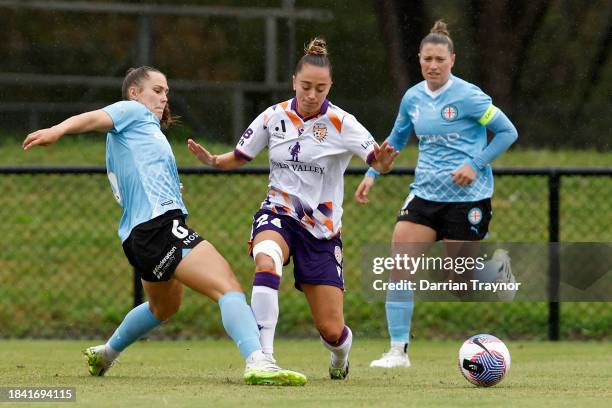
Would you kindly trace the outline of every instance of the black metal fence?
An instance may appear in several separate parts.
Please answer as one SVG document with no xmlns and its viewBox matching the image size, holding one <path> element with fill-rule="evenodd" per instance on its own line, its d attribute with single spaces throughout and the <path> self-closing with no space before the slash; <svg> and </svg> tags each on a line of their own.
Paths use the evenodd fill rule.
<svg viewBox="0 0 612 408">
<path fill-rule="evenodd" d="M 0 338 L 84 338 L 109 336 L 135 302 L 141 302 L 131 269 L 122 252 L 116 230 L 121 211 L 112 198 L 104 167 L 48 168 L 0 168 L 0 213 L 4 246 L 0 258 Z M 612 179 L 612 169 L 497 169 L 493 206 L 495 211 L 488 240 L 495 242 L 612 242 Z M 484 331 L 500 334 L 506 338 L 565 339 L 590 339 L 609 338 L 612 325 L 612 303 L 584 303 L 522 302 L 491 304 L 484 308 L 472 303 L 438 303 L 417 303 L 413 323 L 413 335 L 418 338 L 444 338 L 462 336 Z M 190 212 L 189 225 L 213 243 L 231 264 L 248 293 L 251 285 L 253 264 L 246 251 L 252 216 L 265 196 L 268 168 L 249 168 L 229 173 L 199 168 L 182 168 L 181 173 L 185 203 Z M 369 206 L 358 205 L 351 197 L 363 174 L 363 169 L 349 169 L 346 174 L 343 225 L 346 292 L 345 303 L 346 320 L 357 334 L 365 336 L 387 336 L 383 303 L 367 303 L 359 292 L 359 261 L 361 244 L 389 242 L 397 211 L 403 202 L 413 173 L 413 169 L 399 169 L 379 179 L 370 194 Z M 196 338 L 221 335 L 223 330 L 215 303 L 188 290 L 181 311 L 152 336 L 164 338 Z M 308 307 L 302 295 L 293 289 L 291 274 L 286 273 L 281 286 L 279 335 L 295 337 L 314 334 Z M 552 259 L 548 269 L 551 278 L 558 274 L 559 262 Z"/>
</svg>

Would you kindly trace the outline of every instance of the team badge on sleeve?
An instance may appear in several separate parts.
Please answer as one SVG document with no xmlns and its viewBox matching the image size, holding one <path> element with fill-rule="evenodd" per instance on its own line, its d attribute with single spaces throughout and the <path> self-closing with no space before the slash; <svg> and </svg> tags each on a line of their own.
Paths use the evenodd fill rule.
<svg viewBox="0 0 612 408">
<path fill-rule="evenodd" d="M 327 134 L 327 129 L 326 124 L 318 122 L 320 123 L 315 123 L 313 127 L 313 134 L 316 140 L 320 142 L 321 142 L 326 138 Z"/>
<path fill-rule="evenodd" d="M 478 224 L 482 221 L 483 215 L 482 211 L 479 207 L 475 207 L 471 209 L 470 209 L 468 213 L 468 218 L 469 222 L 473 225 L 477 225 Z"/>
<path fill-rule="evenodd" d="M 456 106 L 451 104 L 444 106 L 441 111 L 441 114 L 442 118 L 448 121 L 452 121 L 456 119 L 458 115 L 458 110 Z"/>
</svg>

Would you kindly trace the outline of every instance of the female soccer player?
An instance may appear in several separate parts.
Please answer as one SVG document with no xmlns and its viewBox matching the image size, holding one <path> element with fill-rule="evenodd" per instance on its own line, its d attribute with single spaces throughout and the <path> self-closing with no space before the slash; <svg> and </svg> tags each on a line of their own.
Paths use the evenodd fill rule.
<svg viewBox="0 0 612 408">
<path fill-rule="evenodd" d="M 452 75 L 451 70 L 455 61 L 454 47 L 445 23 L 439 19 L 420 44 L 419 59 L 424 80 L 406 91 L 402 99 L 395 123 L 387 142 L 398 150 L 404 148 L 413 129 L 419 142 L 419 155 L 414 178 L 407 198 L 399 213 L 392 239 L 394 244 L 421 244 L 404 247 L 400 250 L 411 252 L 408 256 L 419 256 L 437 240 L 444 240 L 449 253 L 450 242 L 479 241 L 486 237 L 492 213 L 490 198 L 493 192 L 493 178 L 490 163 L 505 151 L 517 138 L 517 131 L 505 114 L 491 103 L 491 98 L 474 85 Z M 410 367 L 407 351 L 413 310 L 412 291 L 388 291 L 385 305 L 391 342 L 390 351 L 371 363 L 371 367 Z M 368 204 L 368 194 L 379 173 L 371 167 L 355 192 L 355 199 L 362 204 Z M 509 259 L 501 250 L 493 256 L 500 266 L 500 277 L 512 280 Z M 487 128 L 496 134 L 491 143 L 487 144 Z"/>
<path fill-rule="evenodd" d="M 140 276 L 149 301 L 136 307 L 129 312 L 106 344 L 84 350 L 91 376 L 103 376 L 124 349 L 177 312 L 181 304 L 184 285 L 218 302 L 224 327 L 235 342 L 246 361 L 244 380 L 250 384 L 303 385 L 307 380 L 302 374 L 280 369 L 273 360 L 262 352 L 257 326 L 239 283 L 227 262 L 212 245 L 184 223 L 188 213 L 182 200 L 176 163 L 170 146 L 161 130 L 172 123 L 168 102 L 168 85 L 165 75 L 150 66 L 128 70 L 122 86 L 123 100 L 101 109 L 74 116 L 53 127 L 36 131 L 28 135 L 23 143 L 24 150 L 52 144 L 63 135 L 93 131 L 108 132 L 106 158 L 108 177 L 115 197 L 123 209 L 119 232 L 125 254 Z"/>
<path fill-rule="evenodd" d="M 187 141 L 189 148 L 202 163 L 221 169 L 235 169 L 247 163 L 265 147 L 269 149 L 270 175 L 268 191 L 259 211 L 254 216 L 251 236 L 252 254 L 256 263 L 251 303 L 258 324 L 264 353 L 272 357 L 274 333 L 279 314 L 278 293 L 283 267 L 293 255 L 295 286 L 305 294 L 323 345 L 331 351 L 330 378 L 345 379 L 349 370 L 348 354 L 352 343 L 352 332 L 343 320 L 343 258 L 340 234 L 343 196 L 343 174 L 354 153 L 382 173 L 389 172 L 397 152 L 386 143 L 379 147 L 370 134 L 355 118 L 326 99 L 332 84 L 332 69 L 324 40 L 317 38 L 310 42 L 304 55 L 297 64 L 293 78 L 294 98 L 272 106 L 259 115 L 244 132 L 234 151 L 215 156 L 192 140 Z"/>
</svg>

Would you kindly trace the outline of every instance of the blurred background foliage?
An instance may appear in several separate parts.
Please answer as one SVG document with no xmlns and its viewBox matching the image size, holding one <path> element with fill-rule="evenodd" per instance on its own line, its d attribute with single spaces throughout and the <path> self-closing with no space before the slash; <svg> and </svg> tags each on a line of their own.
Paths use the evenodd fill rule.
<svg viewBox="0 0 612 408">
<path fill-rule="evenodd" d="M 453 73 L 478 85 L 512 118 L 520 131 L 518 146 L 609 150 L 611 142 L 612 62 L 610 55 L 610 40 L 612 36 L 612 1 L 548 0 L 514 1 L 459 0 L 419 1 L 385 0 L 295 1 L 256 1 L 256 7 L 279 7 L 291 3 L 298 9 L 318 9 L 331 11 L 334 17 L 328 21 L 296 20 L 294 55 L 288 55 L 289 31 L 286 21 L 278 19 L 278 82 L 289 82 L 294 67 L 288 64 L 302 56 L 302 45 L 317 34 L 327 38 L 334 69 L 334 85 L 329 97 L 333 102 L 352 113 L 380 140 L 386 137 L 393 123 L 401 96 L 407 88 L 421 80 L 417 55 L 420 41 L 438 18 L 445 18 L 454 39 L 457 57 Z M 137 60 L 138 15 L 8 9 L 0 14 L 0 72 L 83 75 L 121 77 Z M 265 21 L 261 19 L 155 16 L 151 18 L 152 34 L 151 64 L 166 72 L 170 81 L 181 79 L 213 81 L 265 81 Z M 233 143 L 238 137 L 231 129 L 231 95 L 223 89 L 170 96 L 176 113 L 183 116 L 183 125 L 206 136 L 209 140 Z M 46 86 L 24 83 L 5 83 L 0 91 L 3 102 L 63 102 L 110 103 L 120 98 L 119 89 L 78 86 Z M 245 125 L 266 107 L 293 94 L 288 84 L 286 92 L 250 92 L 245 95 Z M 22 131 L 28 121 L 14 112 L 0 112 L 4 131 Z M 253 2 L 244 0 L 207 1 L 185 0 L 180 4 L 254 7 Z M 40 126 L 65 118 L 66 113 L 44 113 Z M 127 3 L 170 4 L 166 1 L 121 1 Z"/>
<path fill-rule="evenodd" d="M 296 20 L 293 49 L 288 22 L 278 20 L 278 81 L 287 83 L 286 90 L 273 92 L 251 91 L 244 94 L 244 126 L 267 106 L 293 96 L 289 82 L 303 45 L 316 34 L 326 37 L 335 71 L 330 100 L 353 114 L 381 141 L 390 132 L 404 90 L 421 80 L 417 56 L 419 44 L 437 18 L 445 18 L 454 39 L 457 58 L 453 73 L 480 86 L 514 120 L 520 135 L 517 146 L 494 163 L 498 166 L 611 166 L 612 63 L 609 52 L 612 35 L 612 3 L 608 0 L 495 0 L 361 0 L 191 1 L 171 2 L 166 0 L 122 3 L 250 7 L 280 7 L 292 4 L 298 9 L 330 10 L 334 17 L 328 21 Z M 0 178 L 0 210 L 5 221 L 1 231 L 11 238 L 0 262 L 0 337 L 92 337 L 108 335 L 132 305 L 131 270 L 119 248 L 115 229 L 120 210 L 112 201 L 105 175 L 10 175 Z M 210 81 L 220 87 L 202 92 L 171 90 L 170 99 L 174 112 L 182 117 L 182 125 L 172 129 L 169 136 L 180 166 L 197 164 L 184 147 L 186 137 L 197 135 L 217 154 L 240 138 L 232 126 L 232 93 L 222 85 L 235 81 L 264 82 L 266 78 L 265 20 L 259 19 L 152 16 L 150 63 L 168 74 L 170 86 L 177 80 Z M 3 74 L 77 75 L 122 78 L 127 68 L 137 65 L 142 51 L 138 46 L 139 16 L 5 8 L 0 0 L 0 79 Z M 267 176 L 191 176 L 184 177 L 186 202 L 192 214 L 191 226 L 212 240 L 229 259 L 245 288 L 250 288 L 253 266 L 244 249 L 252 217 L 265 190 Z M 349 199 L 362 176 L 347 176 L 344 220 L 347 282 L 346 317 L 359 335 L 384 336 L 386 331 L 383 304 L 364 302 L 359 292 L 358 248 L 364 241 L 387 242 L 410 178 L 391 176 L 382 180 L 376 190 L 376 202 L 364 209 Z M 463 336 L 478 331 L 497 331 L 509 338 L 546 338 L 547 303 L 491 304 L 480 319 L 471 318 L 483 311 L 477 304 L 424 303 L 416 306 L 414 333 L 419 338 Z M 78 111 L 48 109 L 33 121 L 27 112 L 0 108 L 0 164 L 5 165 L 104 165 L 104 135 L 83 135 L 65 139 L 55 146 L 22 154 L 18 145 L 26 132 L 53 124 Z M 500 210 L 491 226 L 491 241 L 545 242 L 548 238 L 546 180 L 541 177 L 504 177 L 497 179 L 494 207 Z M 609 178 L 564 178 L 561 193 L 561 241 L 611 241 Z M 48 85 L 8 79 L 0 82 L 0 107 L 10 103 L 78 103 L 101 107 L 120 99 L 120 87 Z M 561 308 L 561 337 L 568 339 L 610 339 L 611 303 L 564 303 Z M 189 291 L 181 314 L 155 335 L 172 338 L 222 334 L 215 304 Z M 284 280 L 279 335 L 301 336 L 314 334 L 304 297 L 291 289 L 291 278 Z M 398 165 L 414 166 L 416 150 L 413 143 L 398 159 Z M 263 152 L 253 164 L 268 165 Z"/>
</svg>

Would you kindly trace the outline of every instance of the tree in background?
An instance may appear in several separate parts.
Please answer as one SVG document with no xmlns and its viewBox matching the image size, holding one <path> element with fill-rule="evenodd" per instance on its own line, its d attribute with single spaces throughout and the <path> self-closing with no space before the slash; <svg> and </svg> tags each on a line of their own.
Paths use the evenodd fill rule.
<svg viewBox="0 0 612 408">
<path fill-rule="evenodd" d="M 421 80 L 417 55 L 420 41 L 436 19 L 443 18 L 448 22 L 457 48 L 457 63 L 454 70 L 460 76 L 479 85 L 494 98 L 495 103 L 511 114 L 521 133 L 520 146 L 570 147 L 606 149 L 610 147 L 612 70 L 610 52 L 612 33 L 612 2 L 608 0 L 583 1 L 579 0 L 339 0 L 266 0 L 257 6 L 281 7 L 291 1 L 296 9 L 313 8 L 330 10 L 335 17 L 330 22 L 308 21 L 294 25 L 295 39 L 282 38 L 286 42 L 295 44 L 295 57 L 300 55 L 302 45 L 316 35 L 323 35 L 328 41 L 334 66 L 333 100 L 350 110 L 378 136 L 385 137 L 393 121 L 399 99 L 406 89 Z M 0 73 L 26 73 L 120 77 L 129 66 L 137 65 L 142 51 L 138 45 L 138 16 L 56 11 L 0 9 Z M 216 81 L 263 81 L 265 75 L 264 20 L 156 16 L 151 18 L 151 63 L 168 73 L 171 78 Z M 194 128 L 200 122 L 206 133 L 233 143 L 237 137 L 227 125 L 232 104 L 231 93 L 221 90 L 186 94 L 173 90 L 173 105 L 185 124 Z M 2 85 L 2 101 L 7 104 L 26 102 L 91 103 L 114 100 L 117 95 L 107 88 L 75 86 L 56 87 L 5 81 Z M 254 92 L 245 96 L 245 117 L 259 112 L 279 97 Z M 180 0 L 183 4 L 206 5 L 254 6 L 249 0 Z M 279 80 L 286 81 L 292 69 L 284 43 L 279 45 Z M 29 123 L 27 114 L 0 112 L 5 129 Z M 278 31 L 285 37 L 291 30 L 281 23 Z M 155 0 L 160 4 L 172 4 L 167 0 Z M 54 112 L 48 112 L 50 123 Z"/>
</svg>

